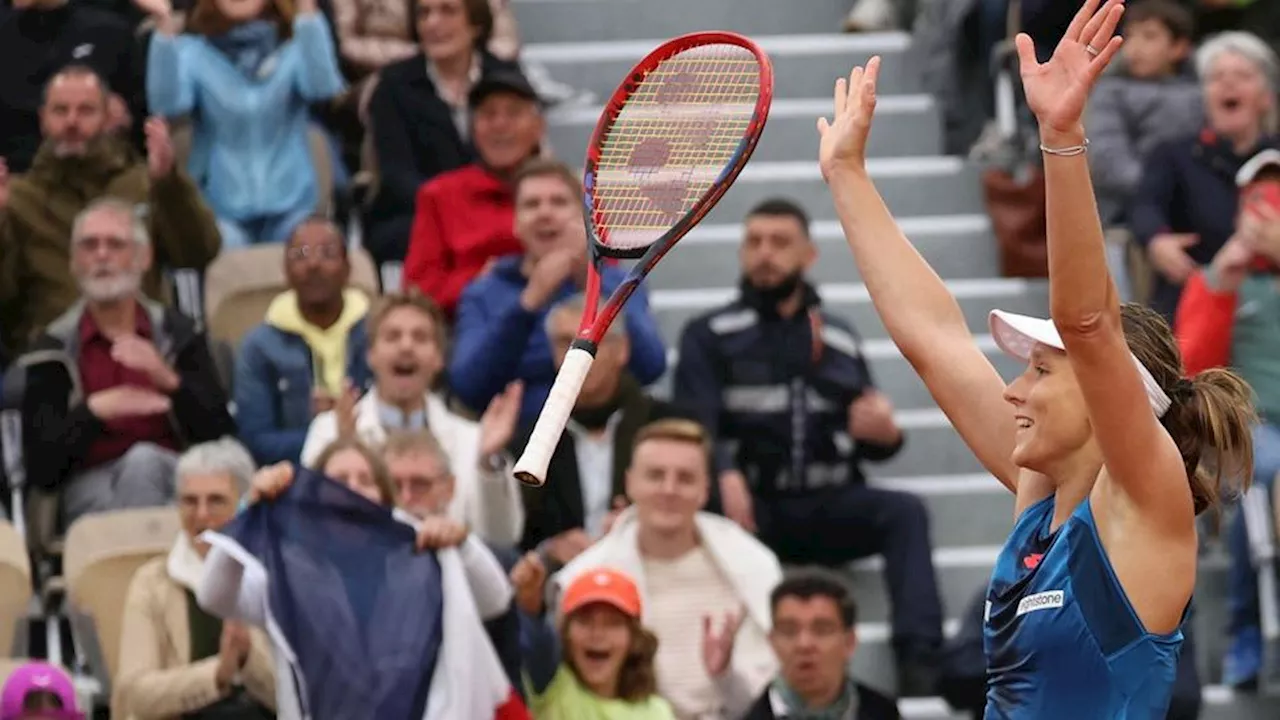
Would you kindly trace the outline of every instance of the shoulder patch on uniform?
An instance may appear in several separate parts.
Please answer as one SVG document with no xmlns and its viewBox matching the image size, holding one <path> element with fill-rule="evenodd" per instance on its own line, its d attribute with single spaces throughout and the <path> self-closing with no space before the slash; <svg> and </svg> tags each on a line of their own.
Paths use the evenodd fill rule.
<svg viewBox="0 0 1280 720">
<path fill-rule="evenodd" d="M 747 309 L 731 310 L 715 316 L 710 319 L 708 324 L 713 333 L 720 335 L 741 331 L 752 326 L 758 322 L 758 316 L 755 310 L 748 308 Z"/>
<path fill-rule="evenodd" d="M 852 357 L 860 357 L 859 345 L 853 334 L 843 329 L 824 322 L 821 331 L 821 339 L 826 346 Z"/>
</svg>

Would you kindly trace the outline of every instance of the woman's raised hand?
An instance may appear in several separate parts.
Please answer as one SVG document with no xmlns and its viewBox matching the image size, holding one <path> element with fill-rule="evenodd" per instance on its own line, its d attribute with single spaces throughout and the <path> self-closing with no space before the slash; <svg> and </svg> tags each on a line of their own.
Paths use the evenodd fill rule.
<svg viewBox="0 0 1280 720">
<path fill-rule="evenodd" d="M 870 132 L 876 103 L 876 85 L 881 62 L 879 55 L 871 58 L 865 67 L 855 67 L 849 77 L 837 80 L 834 91 L 834 113 L 831 122 L 824 117 L 818 119 L 817 126 L 820 137 L 819 162 L 824 179 L 829 180 L 833 171 L 846 168 L 861 170 L 865 165 L 867 140 Z"/>
<path fill-rule="evenodd" d="M 1124 41 L 1115 33 L 1124 11 L 1124 0 L 1109 0 L 1099 9 L 1100 0 L 1086 0 L 1074 18 L 1050 59 L 1042 64 L 1037 62 L 1034 43 L 1026 33 L 1020 33 L 1015 40 L 1027 104 L 1038 120 L 1042 133 L 1079 134 L 1084 109 L 1093 86 Z"/>
</svg>

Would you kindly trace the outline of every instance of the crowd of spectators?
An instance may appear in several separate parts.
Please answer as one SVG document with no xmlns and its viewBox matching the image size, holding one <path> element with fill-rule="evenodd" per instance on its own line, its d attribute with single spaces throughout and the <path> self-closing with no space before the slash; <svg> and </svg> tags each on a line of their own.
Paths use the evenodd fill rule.
<svg viewBox="0 0 1280 720">
<path fill-rule="evenodd" d="M 871 376 L 856 327 L 828 310 L 805 274 L 818 259 L 806 210 L 783 196 L 760 203 L 742 219 L 740 296 L 682 329 L 675 364 L 642 288 L 604 337 L 542 488 L 521 487 L 510 473 L 577 329 L 587 260 L 578 173 L 557 161 L 545 138 L 548 107 L 584 98 L 520 59 L 516 24 L 505 0 L 200 0 L 177 7 L 166 1 L 17 0 L 0 9 L 0 62 L 8 62 L 0 104 L 0 353 L 7 364 L 4 407 L 21 419 L 1 513 L 25 532 L 41 611 L 59 621 L 62 538 L 77 524 L 174 506 L 181 529 L 132 574 L 112 616 L 92 619 L 120 636 L 100 642 L 109 669 L 75 666 L 110 688 L 95 699 L 116 718 L 292 717 L 288 699 L 307 672 L 282 661 L 277 637 L 245 613 L 247 587 L 208 598 L 212 531 L 295 493 L 343 495 L 415 528 L 418 551 L 439 556 L 437 585 L 456 571 L 474 611 L 424 601 L 423 613 L 443 613 L 410 651 L 434 658 L 442 633 L 477 641 L 515 694 L 496 703 L 494 717 L 743 718 L 897 718 L 894 700 L 850 677 L 857 609 L 840 576 L 812 568 L 787 574 L 783 566 L 840 566 L 871 555 L 883 556 L 899 695 L 934 695 L 943 666 L 943 620 L 926 508 L 918 496 L 869 486 L 862 465 L 892 458 L 908 440 Z M 1220 34 L 1193 51 L 1198 18 L 1171 0 L 1143 0 L 1130 11 L 1124 64 L 1100 86 L 1090 122 L 1100 206 L 1149 262 L 1123 268 L 1126 277 L 1155 272 L 1149 301 L 1177 323 L 1191 369 L 1229 363 L 1245 372 L 1267 411 L 1279 391 L 1272 270 L 1280 261 L 1280 153 L 1273 154 L 1279 67 L 1267 43 L 1248 33 Z M 1236 566 L 1228 682 L 1247 686 L 1260 672 L 1261 642 L 1249 537 L 1242 522 L 1230 534 Z M 76 707 L 75 686 L 55 664 L 30 664 L 17 673 L 0 712 Z M 938 2 L 859 1 L 847 29 L 880 29 L 941 18 Z M 201 299 L 236 295 L 237 266 L 276 278 L 241 292 L 245 313 L 227 331 Z M 1280 469 L 1280 430 L 1264 422 L 1257 435 L 1260 486 Z M 1005 2 L 967 3 L 983 19 L 1005 18 Z M 646 388 L 670 372 L 672 399 L 655 398 Z M 293 577 L 319 577 L 299 554 Z M 602 282 L 608 292 L 623 274 L 608 267 Z"/>
<path fill-rule="evenodd" d="M 638 718 L 784 717 L 806 708 L 896 718 L 893 700 L 851 680 L 855 609 L 842 579 L 812 570 L 784 580 L 783 563 L 837 566 L 874 554 L 885 555 L 901 693 L 932 695 L 944 638 L 926 512 L 917 497 L 867 488 L 860 464 L 892 457 L 905 441 L 887 397 L 875 390 L 855 329 L 826 310 L 804 275 L 817 256 L 805 210 L 784 198 L 764 202 L 743 219 L 743 299 L 694 321 L 685 332 L 676 368 L 642 289 L 603 340 L 543 489 L 521 488 L 511 473 L 582 314 L 586 256 L 579 179 L 546 144 L 547 107 L 581 98 L 521 61 L 509 7 L 484 0 L 420 0 L 415 3 L 201 0 L 180 9 L 158 0 L 121 7 L 43 0 L 5 8 L 0 24 L 60 33 L 22 90 L 0 88 L 10 132 L 0 179 L 0 299 L 7 363 L 5 407 L 20 419 L 3 514 L 25 533 L 44 622 L 85 609 L 61 595 L 63 538 L 91 522 L 130 523 L 176 505 L 180 529 L 116 586 L 116 606 L 70 628 L 72 654 L 45 653 L 100 683 L 95 709 L 123 718 L 290 716 L 311 666 L 283 664 L 277 636 L 250 612 L 249 586 L 208 597 L 200 585 L 225 567 L 208 536 L 252 508 L 329 484 L 417 529 L 419 550 L 440 557 L 437 584 L 474 597 L 474 614 L 424 597 L 422 613 L 444 613 L 407 651 L 433 658 L 444 634 L 433 685 L 455 683 L 457 645 L 488 647 L 465 664 L 496 657 L 518 706 L 535 717 L 581 717 L 580 711 Z M 30 702 L 75 707 L 55 665 L 33 665 L 15 675 Z M 327 571 L 292 547 L 289 576 L 311 582 Z M 645 389 L 671 370 L 678 389 L 669 403 Z M 241 303 L 235 323 L 199 300 L 217 296 Z M 236 289 L 268 264 L 275 284 Z M 86 645 L 100 646 L 104 665 L 79 660 Z M 607 292 L 623 275 L 606 268 Z M 422 579 L 406 565 L 400 584 Z"/>
</svg>

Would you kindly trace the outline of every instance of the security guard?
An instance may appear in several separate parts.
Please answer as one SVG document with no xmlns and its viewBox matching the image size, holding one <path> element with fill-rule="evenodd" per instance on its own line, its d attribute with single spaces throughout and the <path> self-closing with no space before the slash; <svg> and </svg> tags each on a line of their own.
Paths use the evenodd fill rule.
<svg viewBox="0 0 1280 720">
<path fill-rule="evenodd" d="M 789 199 L 763 201 L 748 214 L 740 256 L 743 272 L 739 299 L 692 321 L 683 332 L 673 398 L 715 434 L 720 495 L 726 515 L 756 533 L 786 562 L 837 565 L 871 555 L 882 555 L 893 612 L 893 634 L 901 695 L 931 695 L 942 631 L 942 617 L 931 554 L 927 511 L 921 501 L 911 494 L 869 487 L 859 467 L 862 460 L 881 461 L 896 455 L 904 443 L 888 398 L 875 389 L 851 325 L 823 311 L 816 291 L 803 278 L 816 256 L 805 211 Z"/>
</svg>

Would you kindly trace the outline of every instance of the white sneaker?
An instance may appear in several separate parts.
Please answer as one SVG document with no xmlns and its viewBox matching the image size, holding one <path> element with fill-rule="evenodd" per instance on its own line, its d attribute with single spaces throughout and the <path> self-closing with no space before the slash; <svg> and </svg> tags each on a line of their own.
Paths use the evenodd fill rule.
<svg viewBox="0 0 1280 720">
<path fill-rule="evenodd" d="M 896 29 L 897 25 L 896 11 L 892 4 L 892 0 L 856 0 L 855 4 L 846 18 L 843 26 L 844 32 L 869 32 L 884 31 Z"/>
</svg>

